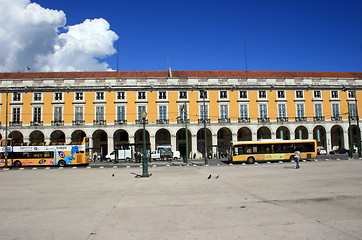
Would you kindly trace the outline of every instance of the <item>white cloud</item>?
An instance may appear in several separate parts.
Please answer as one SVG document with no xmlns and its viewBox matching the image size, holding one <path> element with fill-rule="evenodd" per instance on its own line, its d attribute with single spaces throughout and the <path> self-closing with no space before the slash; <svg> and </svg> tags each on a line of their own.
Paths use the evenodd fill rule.
<svg viewBox="0 0 362 240">
<path fill-rule="evenodd" d="M 83 23 L 72 26 L 65 26 L 66 22 L 66 17 L 63 11 L 46 9 L 35 3 L 31 3 L 30 0 L 0 0 L 0 72 L 24 71 L 29 67 L 34 71 L 99 71 L 110 70 L 108 64 L 99 60 L 115 53 L 115 51 L 112 44 L 119 38 L 113 31 L 109 30 L 110 26 L 106 20 L 102 19 L 85 20 Z M 61 28 L 65 29 L 65 33 L 61 33 L 57 30 Z"/>
</svg>

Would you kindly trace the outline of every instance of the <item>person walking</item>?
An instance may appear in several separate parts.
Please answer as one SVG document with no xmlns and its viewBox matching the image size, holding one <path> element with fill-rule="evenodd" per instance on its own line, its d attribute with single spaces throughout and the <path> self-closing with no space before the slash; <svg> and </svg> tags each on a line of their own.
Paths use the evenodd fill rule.
<svg viewBox="0 0 362 240">
<path fill-rule="evenodd" d="M 294 153 L 294 159 L 296 163 L 296 169 L 299 169 L 300 168 L 299 161 L 300 163 L 301 154 L 297 149 Z"/>
</svg>

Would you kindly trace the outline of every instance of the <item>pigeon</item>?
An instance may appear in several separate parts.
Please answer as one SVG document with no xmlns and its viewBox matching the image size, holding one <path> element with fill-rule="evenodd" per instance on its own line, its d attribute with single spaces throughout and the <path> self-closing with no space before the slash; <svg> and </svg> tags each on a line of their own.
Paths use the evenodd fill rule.
<svg viewBox="0 0 362 240">
<path fill-rule="evenodd" d="M 114 177 L 114 174 L 112 174 L 112 177 Z"/>
<path fill-rule="evenodd" d="M 219 177 L 219 175 L 217 175 L 216 178 L 217 180 Z"/>
<path fill-rule="evenodd" d="M 210 174 L 207 179 L 210 179 L 211 178 L 211 174 Z"/>
</svg>

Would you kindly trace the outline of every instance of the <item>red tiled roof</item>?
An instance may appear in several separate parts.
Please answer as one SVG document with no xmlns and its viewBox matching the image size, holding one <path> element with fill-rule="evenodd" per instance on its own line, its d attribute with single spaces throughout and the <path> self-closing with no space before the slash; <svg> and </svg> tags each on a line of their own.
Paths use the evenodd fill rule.
<svg viewBox="0 0 362 240">
<path fill-rule="evenodd" d="M 172 77 L 181 78 L 193 77 L 198 78 L 304 78 L 362 78 L 362 72 L 303 72 L 281 71 L 172 71 Z M 107 71 L 105 72 L 29 72 L 7 73 L 0 73 L 0 79 L 52 79 L 63 78 L 67 79 L 78 78 L 151 78 L 168 78 L 168 71 Z"/>
</svg>

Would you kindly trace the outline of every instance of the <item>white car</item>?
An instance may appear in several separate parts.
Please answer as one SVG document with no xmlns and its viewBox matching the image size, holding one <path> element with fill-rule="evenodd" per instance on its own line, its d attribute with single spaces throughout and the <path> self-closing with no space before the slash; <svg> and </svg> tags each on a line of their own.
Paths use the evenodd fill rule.
<svg viewBox="0 0 362 240">
<path fill-rule="evenodd" d="M 326 155 L 327 153 L 326 149 L 324 148 L 320 148 L 317 150 L 317 154 L 320 155 Z"/>
</svg>

